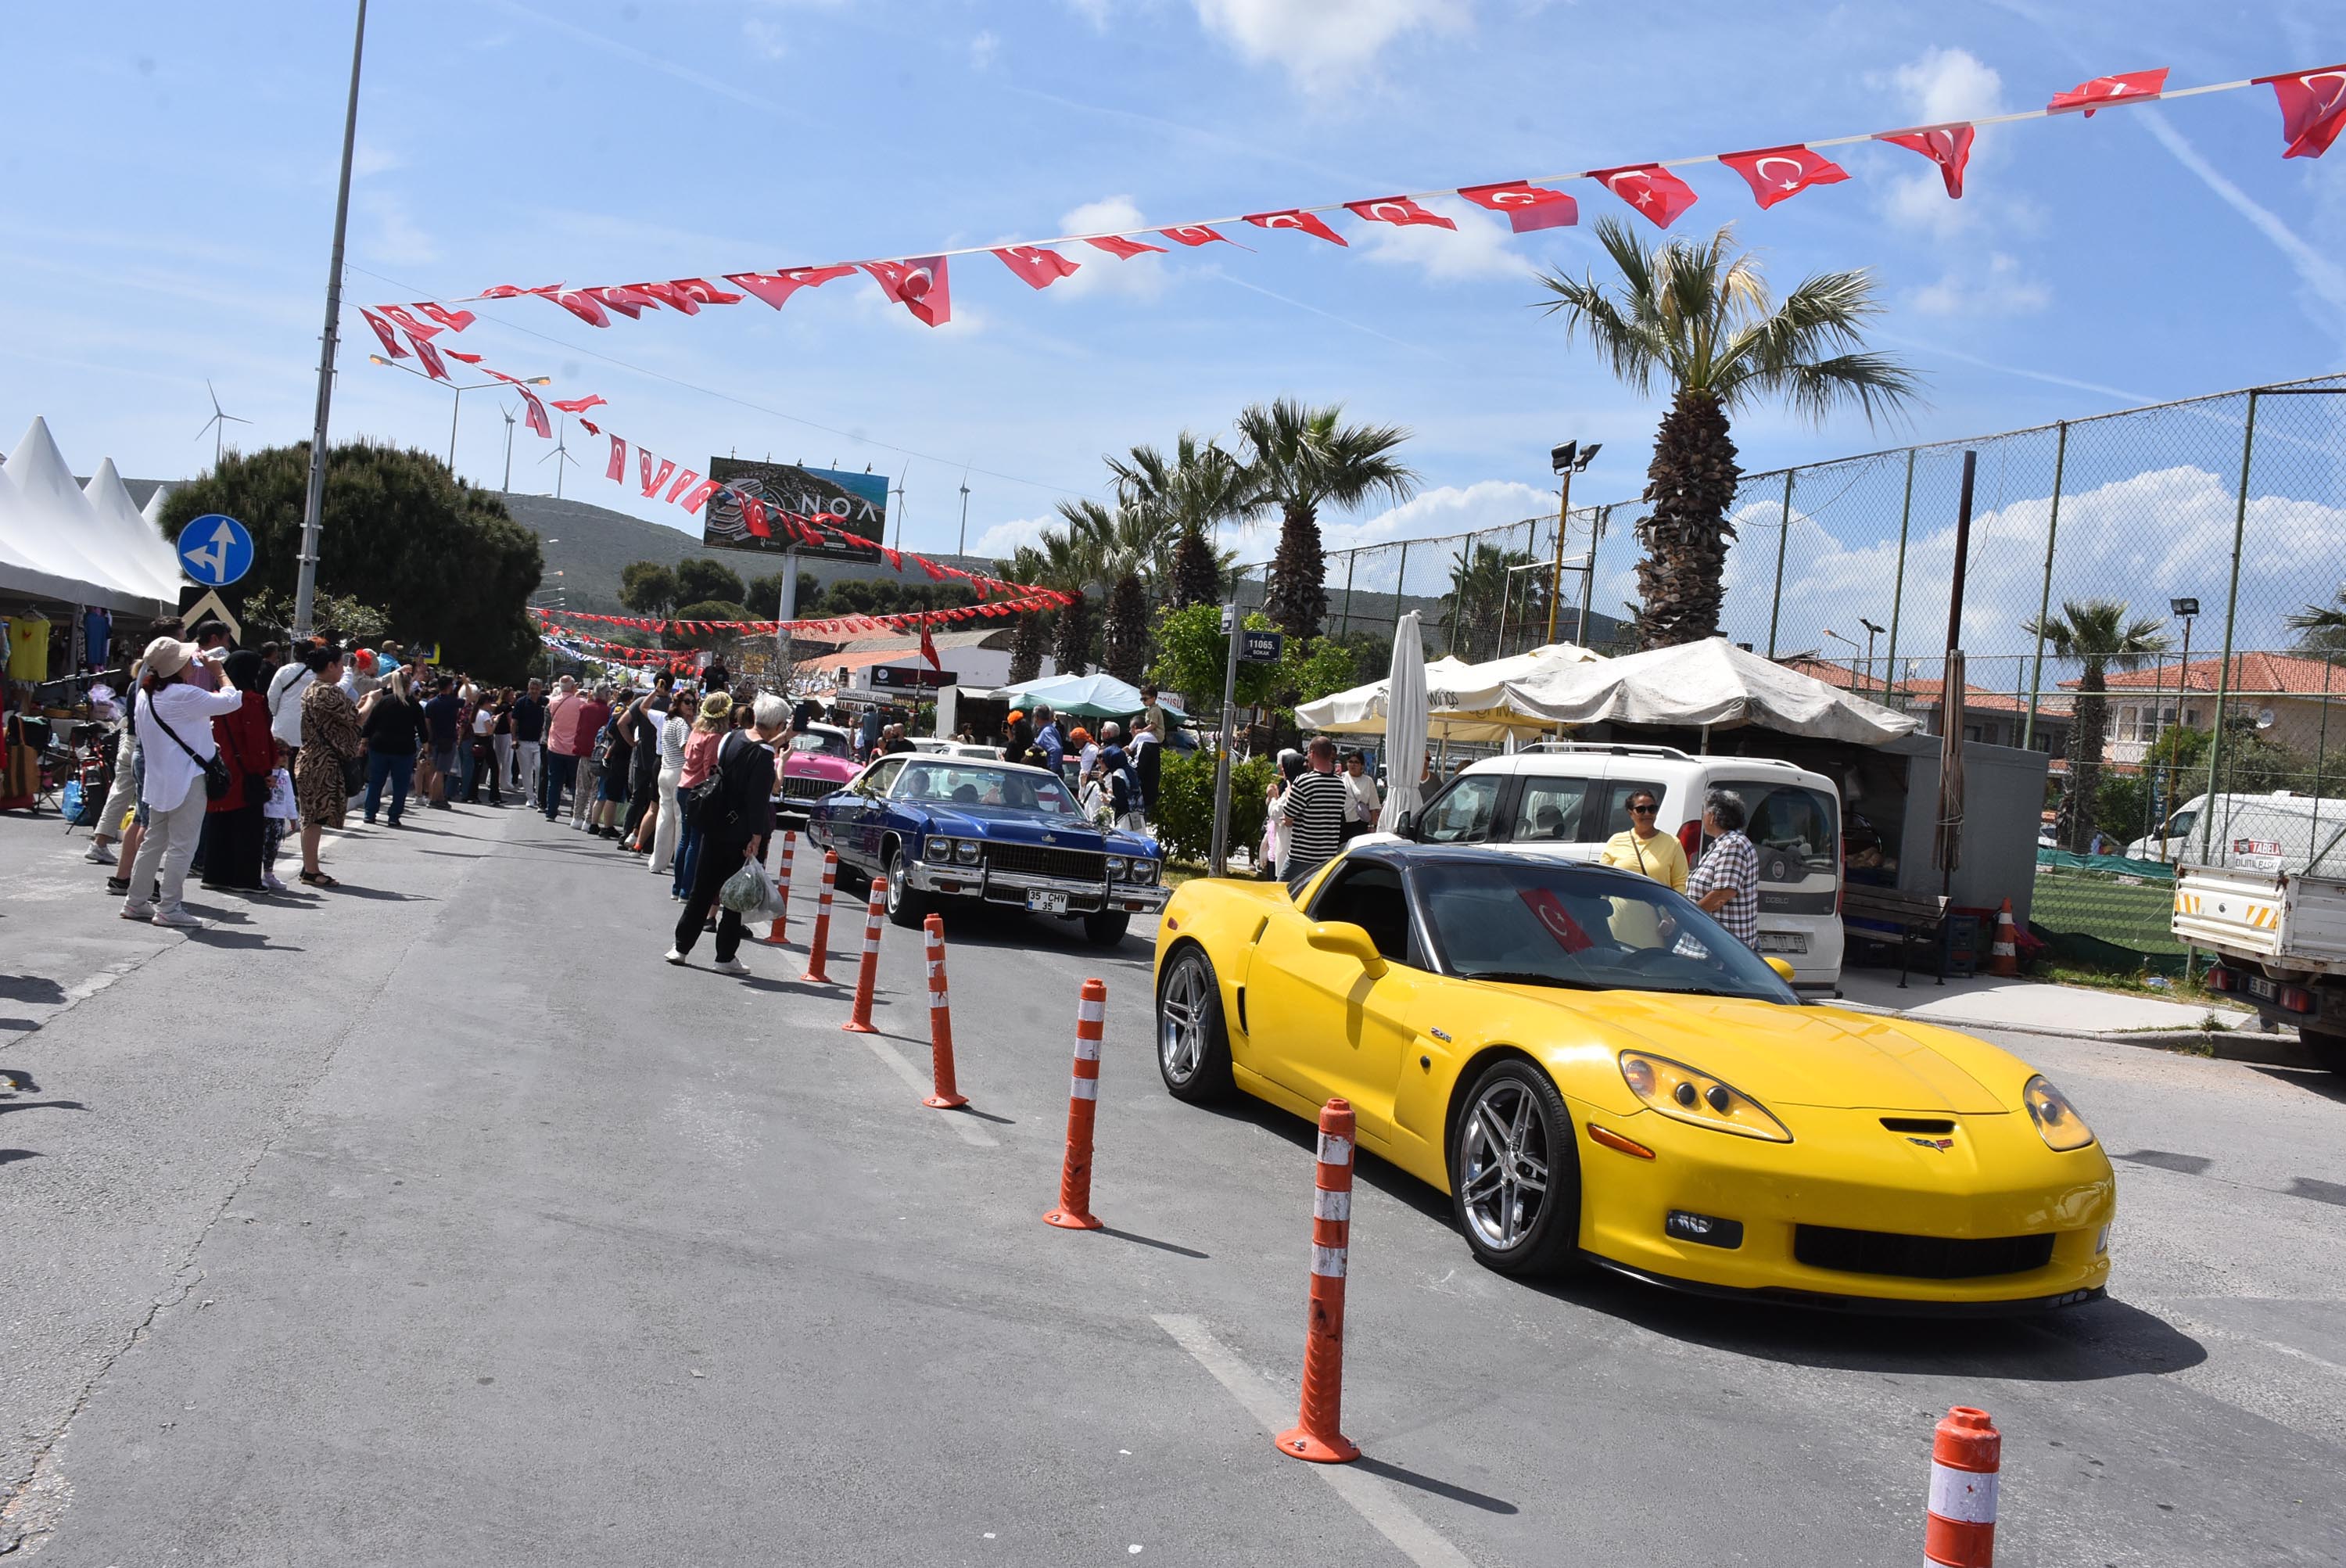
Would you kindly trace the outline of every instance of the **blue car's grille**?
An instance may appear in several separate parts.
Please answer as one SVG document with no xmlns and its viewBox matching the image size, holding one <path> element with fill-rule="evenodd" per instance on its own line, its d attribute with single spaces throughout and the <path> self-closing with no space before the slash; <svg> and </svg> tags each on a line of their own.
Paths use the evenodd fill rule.
<svg viewBox="0 0 2346 1568">
<path fill-rule="evenodd" d="M 1105 881 L 1105 855 L 1099 852 L 1066 850 L 1040 846 L 990 842 L 984 850 L 988 865 L 994 871 L 1094 882 Z"/>
</svg>

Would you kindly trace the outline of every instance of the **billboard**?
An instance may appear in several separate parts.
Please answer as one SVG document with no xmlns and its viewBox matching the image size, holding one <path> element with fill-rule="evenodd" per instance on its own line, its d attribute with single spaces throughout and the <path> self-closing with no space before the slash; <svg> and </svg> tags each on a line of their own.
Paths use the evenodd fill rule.
<svg viewBox="0 0 2346 1568">
<path fill-rule="evenodd" d="M 885 539 L 888 482 L 886 475 L 872 473 L 839 471 L 760 461 L 712 457 L 707 476 L 735 492 L 759 497 L 773 507 L 806 515 L 828 511 L 842 516 L 842 528 L 877 545 Z M 779 553 L 789 545 L 780 538 L 760 538 L 749 533 L 737 498 L 721 491 L 704 507 L 704 542 L 705 546 Z M 819 552 L 801 546 L 802 553 L 857 556 L 870 553 L 860 547 L 833 542 Z"/>
</svg>

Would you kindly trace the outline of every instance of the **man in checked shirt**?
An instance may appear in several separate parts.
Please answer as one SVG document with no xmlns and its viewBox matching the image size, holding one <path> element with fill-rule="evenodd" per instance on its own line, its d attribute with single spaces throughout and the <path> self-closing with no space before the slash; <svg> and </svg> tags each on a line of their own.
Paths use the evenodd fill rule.
<svg viewBox="0 0 2346 1568">
<path fill-rule="evenodd" d="M 1688 881 L 1686 892 L 1701 909 L 1713 915 L 1729 933 L 1756 950 L 1759 910 L 1757 853 L 1743 830 L 1748 816 L 1741 797 L 1726 789 L 1712 789 L 1705 799 L 1704 827 L 1714 838 Z"/>
</svg>

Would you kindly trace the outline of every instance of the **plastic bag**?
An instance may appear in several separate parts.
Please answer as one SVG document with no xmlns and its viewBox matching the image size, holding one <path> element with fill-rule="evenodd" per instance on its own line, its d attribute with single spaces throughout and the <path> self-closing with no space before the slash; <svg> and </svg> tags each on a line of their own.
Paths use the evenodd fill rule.
<svg viewBox="0 0 2346 1568">
<path fill-rule="evenodd" d="M 723 908 L 747 917 L 752 917 L 774 906 L 779 901 L 774 881 L 761 861 L 750 858 L 723 883 L 719 900 Z"/>
<path fill-rule="evenodd" d="M 293 784 L 289 771 L 280 767 L 270 775 L 269 796 L 263 806 L 263 818 L 290 821 L 298 816 Z"/>
</svg>

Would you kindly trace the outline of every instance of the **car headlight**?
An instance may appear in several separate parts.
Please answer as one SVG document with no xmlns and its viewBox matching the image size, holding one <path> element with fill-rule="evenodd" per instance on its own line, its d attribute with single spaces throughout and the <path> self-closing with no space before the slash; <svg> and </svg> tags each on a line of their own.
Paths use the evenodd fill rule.
<svg viewBox="0 0 2346 1568">
<path fill-rule="evenodd" d="M 2031 1119 L 2048 1147 L 2064 1152 L 2088 1146 L 2095 1141 L 2094 1135 L 2072 1104 L 2041 1074 L 2030 1077 L 2022 1092 L 2023 1102 Z"/>
<path fill-rule="evenodd" d="M 1148 884 L 1155 882 L 1158 872 L 1158 864 L 1154 860 L 1136 859 L 1130 862 L 1130 880 L 1137 884 Z"/>
<path fill-rule="evenodd" d="M 951 860 L 954 850 L 953 840 L 943 837 L 930 837 L 925 840 L 924 858 L 932 861 L 942 861 Z"/>
<path fill-rule="evenodd" d="M 1618 1061 L 1625 1083 L 1644 1105 L 1669 1117 L 1719 1131 L 1770 1141 L 1791 1142 L 1791 1135 L 1764 1106 L 1725 1083 L 1686 1064 L 1646 1053 L 1622 1052 Z"/>
<path fill-rule="evenodd" d="M 1124 880 L 1127 873 L 1127 861 L 1122 857 L 1110 856 L 1106 859 L 1105 866 L 1107 880 L 1112 881 Z"/>
<path fill-rule="evenodd" d="M 974 865 L 978 861 L 980 855 L 980 846 L 975 840 L 957 840 L 954 850 L 955 860 L 965 865 Z"/>
</svg>

